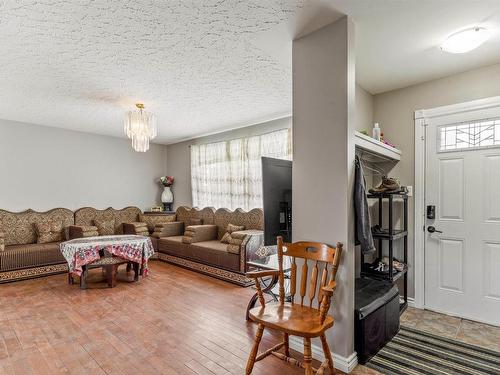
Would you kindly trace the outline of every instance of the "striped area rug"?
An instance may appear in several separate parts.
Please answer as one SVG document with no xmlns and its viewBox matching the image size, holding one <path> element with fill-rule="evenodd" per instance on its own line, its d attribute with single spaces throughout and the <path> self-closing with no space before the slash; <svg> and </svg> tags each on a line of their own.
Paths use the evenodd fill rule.
<svg viewBox="0 0 500 375">
<path fill-rule="evenodd" d="M 365 365 L 384 374 L 409 374 L 414 375 L 427 374 L 431 375 L 452 374 L 476 374 L 480 375 L 487 374 L 500 374 L 500 353 L 428 333 L 401 326 L 400 330 L 396 336 Z"/>
</svg>

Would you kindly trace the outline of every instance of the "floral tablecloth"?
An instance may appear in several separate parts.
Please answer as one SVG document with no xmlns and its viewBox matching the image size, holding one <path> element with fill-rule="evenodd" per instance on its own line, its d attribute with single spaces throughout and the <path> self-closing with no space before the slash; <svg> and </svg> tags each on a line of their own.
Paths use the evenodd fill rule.
<svg viewBox="0 0 500 375">
<path fill-rule="evenodd" d="M 82 273 L 82 266 L 89 264 L 101 258 L 100 252 L 106 251 L 115 256 L 140 264 L 142 268 L 142 272 L 143 276 L 147 276 L 148 270 L 148 260 L 154 253 L 154 249 L 151 241 L 149 237 L 134 235 L 112 235 L 105 236 L 81 238 L 75 239 L 61 243 L 60 248 L 62 254 L 68 263 L 69 271 L 73 274 L 80 276 Z"/>
</svg>

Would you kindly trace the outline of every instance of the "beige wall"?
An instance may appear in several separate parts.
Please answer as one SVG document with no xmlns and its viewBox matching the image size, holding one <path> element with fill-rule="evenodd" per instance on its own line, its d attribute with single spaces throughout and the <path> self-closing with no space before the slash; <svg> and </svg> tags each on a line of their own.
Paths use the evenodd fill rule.
<svg viewBox="0 0 500 375">
<path fill-rule="evenodd" d="M 208 143 L 262 134 L 271 131 L 291 127 L 291 117 L 288 117 L 225 132 L 193 139 L 178 143 L 172 144 L 167 146 L 167 174 L 175 176 L 175 183 L 172 189 L 174 193 L 175 200 L 174 205 L 176 207 L 183 205 L 192 206 L 190 166 L 190 145 Z M 355 126 L 357 131 L 365 129 L 369 131 L 373 125 L 373 96 L 356 83 L 356 101 Z"/>
<path fill-rule="evenodd" d="M 5 120 L 0 120 L 0 208 L 15 211 L 27 209 L 44 210 L 59 207 L 74 209 L 85 206 L 104 208 L 111 206 L 118 208 L 135 205 L 143 209 L 160 203 L 160 189 L 158 178 L 166 172 L 166 147 L 161 145 L 152 145 L 148 153 L 138 153 L 133 150 L 129 141 L 125 139 L 91 134 Z"/>
<path fill-rule="evenodd" d="M 333 352 L 346 358 L 354 352 L 353 326 L 354 298 L 354 260 L 352 204 L 352 176 L 354 153 L 353 137 L 354 125 L 355 88 L 354 65 L 354 38 L 353 23 L 345 16 L 338 21 L 293 42 L 293 231 L 293 241 L 309 240 L 333 244 L 339 241 L 344 243 L 346 250 L 343 254 L 337 280 L 339 286 L 336 291 L 332 308 L 336 323 L 333 329 L 326 333 Z"/>
<path fill-rule="evenodd" d="M 363 130 L 367 130 L 370 135 L 373 125 L 374 103 L 374 99 L 373 95 L 368 92 L 364 89 L 358 84 L 356 84 L 355 93 L 355 129 L 359 131 Z"/>
<path fill-rule="evenodd" d="M 288 117 L 259 124 L 212 135 L 189 140 L 167 146 L 167 169 L 168 175 L 174 176 L 175 182 L 172 189 L 174 194 L 174 207 L 185 205 L 192 206 L 190 163 L 190 146 L 194 144 L 203 144 L 263 134 L 272 131 L 291 127 L 291 117 Z"/>
<path fill-rule="evenodd" d="M 399 178 L 404 185 L 414 185 L 414 111 L 417 110 L 464 102 L 477 99 L 500 95 L 500 64 L 492 66 L 487 67 L 400 89 L 380 94 L 374 96 L 374 122 L 379 122 L 382 129 L 387 139 L 396 145 L 403 153 L 401 160 L 390 174 Z M 409 264 L 413 265 L 414 254 L 413 247 L 413 230 L 410 232 L 409 242 Z M 412 267 L 409 274 L 410 295 L 414 296 L 414 273 Z M 413 199 L 410 199 L 410 227 L 413 229 L 414 215 Z"/>
</svg>

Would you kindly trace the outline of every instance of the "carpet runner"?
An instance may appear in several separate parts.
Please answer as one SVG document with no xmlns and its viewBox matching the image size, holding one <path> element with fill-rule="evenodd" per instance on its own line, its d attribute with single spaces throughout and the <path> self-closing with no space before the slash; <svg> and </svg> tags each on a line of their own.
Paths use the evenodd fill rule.
<svg viewBox="0 0 500 375">
<path fill-rule="evenodd" d="M 425 374 L 433 375 L 450 374 L 475 374 L 479 375 L 488 374 L 500 375 L 500 353 L 486 349 L 410 328 L 401 326 L 400 330 L 396 336 L 365 365 L 387 375 L 398 374 L 420 375 Z"/>
</svg>

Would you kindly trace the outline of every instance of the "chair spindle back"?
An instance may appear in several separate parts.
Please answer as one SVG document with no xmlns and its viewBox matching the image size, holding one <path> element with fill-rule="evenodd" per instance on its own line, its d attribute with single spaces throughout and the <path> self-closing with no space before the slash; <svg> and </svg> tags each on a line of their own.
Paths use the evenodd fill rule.
<svg viewBox="0 0 500 375">
<path fill-rule="evenodd" d="M 297 242 L 284 244 L 281 235 L 277 239 L 277 247 L 279 270 L 279 303 L 284 305 L 285 297 L 283 262 L 283 257 L 287 256 L 291 257 L 290 286 L 291 302 L 295 303 L 295 295 L 297 292 L 297 282 L 298 276 L 300 276 L 300 291 L 299 289 L 300 304 L 304 307 L 305 297 L 309 300 L 308 306 L 312 308 L 316 299 L 316 304 L 315 308 L 319 309 L 323 298 L 323 293 L 321 288 L 326 286 L 330 283 L 335 280 L 340 260 L 340 255 L 342 251 L 342 243 L 337 243 L 336 249 L 325 244 L 313 242 Z M 300 275 L 298 274 L 297 258 L 303 259 L 303 263 L 300 269 Z M 309 271 L 310 266 L 313 268 Z"/>
</svg>

